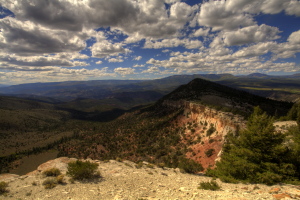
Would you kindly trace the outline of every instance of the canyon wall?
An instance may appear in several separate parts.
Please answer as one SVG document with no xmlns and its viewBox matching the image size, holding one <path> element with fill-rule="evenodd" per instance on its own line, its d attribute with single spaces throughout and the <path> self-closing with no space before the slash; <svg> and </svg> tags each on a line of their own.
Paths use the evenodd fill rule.
<svg viewBox="0 0 300 200">
<path fill-rule="evenodd" d="M 163 102 L 164 107 L 165 106 L 177 109 L 183 109 L 183 113 L 178 116 L 175 123 L 181 128 L 180 133 L 183 140 L 188 146 L 188 150 L 187 157 L 194 160 L 199 163 L 206 169 L 210 167 L 214 167 L 216 162 L 220 159 L 221 154 L 223 145 L 225 140 L 225 136 L 230 132 L 235 133 L 240 129 L 245 128 L 246 122 L 243 117 L 229 112 L 223 112 L 209 107 L 196 102 L 182 101 L 171 101 L 167 100 Z"/>
</svg>

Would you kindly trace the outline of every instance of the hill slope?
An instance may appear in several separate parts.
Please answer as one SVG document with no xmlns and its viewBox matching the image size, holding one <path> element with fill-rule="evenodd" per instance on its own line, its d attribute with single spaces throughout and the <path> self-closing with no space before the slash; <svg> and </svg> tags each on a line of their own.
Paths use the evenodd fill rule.
<svg viewBox="0 0 300 200">
<path fill-rule="evenodd" d="M 200 104 L 209 105 L 221 109 L 228 111 L 237 112 L 240 114 L 246 115 L 252 112 L 253 106 L 260 106 L 263 110 L 267 112 L 271 115 L 286 115 L 287 111 L 291 108 L 292 104 L 284 102 L 267 99 L 263 97 L 259 96 L 240 90 L 236 89 L 217 83 L 197 78 L 199 79 L 195 79 L 186 85 L 183 85 L 178 88 L 158 101 L 160 103 L 167 100 L 174 101 L 184 100 L 191 101 L 199 102 Z"/>
<path fill-rule="evenodd" d="M 230 131 L 236 131 L 244 126 L 245 121 L 241 116 L 232 114 L 232 112 L 243 114 L 245 117 L 251 113 L 254 106 L 262 105 L 262 108 L 272 114 L 285 115 L 293 104 L 270 100 L 212 82 L 201 79 L 195 79 L 188 84 L 180 87 L 168 95 L 159 100 L 156 104 L 125 114 L 113 121 L 101 124 L 93 124 L 89 128 L 93 130 L 83 132 L 71 141 L 59 146 L 60 155 L 83 158 L 102 159 L 109 159 L 119 157 L 135 161 L 142 160 L 158 163 L 164 163 L 168 166 L 173 167 L 181 167 L 193 171 L 194 162 L 190 163 L 186 158 L 190 158 L 198 163 L 201 163 L 206 169 L 210 165 L 214 165 L 223 144 L 225 135 Z"/>
</svg>

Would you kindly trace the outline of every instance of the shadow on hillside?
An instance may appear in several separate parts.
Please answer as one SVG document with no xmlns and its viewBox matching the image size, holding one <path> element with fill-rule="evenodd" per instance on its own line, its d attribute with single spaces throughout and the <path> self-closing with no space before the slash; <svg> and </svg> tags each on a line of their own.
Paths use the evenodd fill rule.
<svg viewBox="0 0 300 200">
<path fill-rule="evenodd" d="M 64 108 L 58 108 L 61 110 L 67 111 L 72 114 L 71 115 L 73 119 L 89 121 L 100 122 L 107 122 L 112 121 L 116 119 L 122 115 L 127 112 L 131 112 L 139 109 L 145 106 L 146 105 L 139 105 L 141 106 L 136 106 L 128 110 L 121 109 L 117 108 L 112 109 L 112 110 L 100 112 L 85 112 L 72 109 Z"/>
</svg>

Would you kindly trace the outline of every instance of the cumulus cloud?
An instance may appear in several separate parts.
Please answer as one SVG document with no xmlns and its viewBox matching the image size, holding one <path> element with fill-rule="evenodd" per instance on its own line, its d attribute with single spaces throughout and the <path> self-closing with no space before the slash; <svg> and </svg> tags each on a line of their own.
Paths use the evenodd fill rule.
<svg viewBox="0 0 300 200">
<path fill-rule="evenodd" d="M 209 27 L 211 27 L 213 31 L 222 30 L 231 30 L 235 29 L 239 27 L 244 27 L 252 25 L 256 24 L 255 23 L 251 15 L 244 13 L 240 10 L 230 9 L 228 9 L 227 4 L 231 4 L 233 2 L 231 1 L 224 1 L 222 0 L 221 2 L 216 4 L 215 1 L 211 1 L 203 3 L 201 6 L 200 11 L 198 15 L 198 21 L 199 25 Z"/>
<path fill-rule="evenodd" d="M 124 21 L 132 21 L 132 19 L 136 18 L 136 14 L 138 10 L 131 1 L 109 0 L 111 1 L 101 0 L 75 1 L 71 0 L 53 0 L 49 1 L 35 0 L 26 0 L 18 1 L 8 0 L 3 3 L 3 6 L 13 11 L 18 19 L 28 19 L 32 21 L 52 28 L 77 31 L 81 31 L 84 26 L 91 28 L 106 26 L 115 26 L 122 23 Z"/>
<path fill-rule="evenodd" d="M 195 37 L 203 36 L 201 37 L 203 37 L 208 35 L 210 30 L 209 28 L 205 29 L 204 28 L 200 28 L 194 32 L 193 35 Z"/>
<path fill-rule="evenodd" d="M 286 9 L 285 10 L 286 13 L 290 15 L 294 15 L 299 17 L 300 15 L 300 1 L 299 1 L 294 0 L 290 1 Z"/>
<path fill-rule="evenodd" d="M 44 56 L 25 56 L 27 57 L 19 56 L 12 54 L 10 55 L 1 53 L 0 56 L 0 61 L 2 65 L 0 69 L 4 66 L 10 66 L 10 67 L 15 69 L 16 70 L 21 70 L 25 71 L 26 70 L 32 71 L 33 69 L 49 67 L 54 66 L 69 67 L 82 66 L 86 66 L 90 65 L 83 61 L 74 60 L 70 60 L 70 57 L 64 57 L 67 55 L 65 54 L 50 55 Z M 74 55 L 74 59 L 80 57 L 79 55 Z M 38 69 L 41 70 L 43 69 Z"/>
<path fill-rule="evenodd" d="M 235 45 L 242 45 L 255 42 L 255 43 L 270 40 L 275 40 L 279 38 L 278 34 L 280 33 L 279 29 L 276 27 L 272 27 L 264 24 L 260 25 L 261 26 L 255 25 L 239 29 L 235 31 L 229 31 L 224 33 L 224 40 L 225 44 L 230 46 Z"/>
<path fill-rule="evenodd" d="M 143 65 L 139 65 L 137 64 L 131 67 L 137 68 L 140 67 L 145 67 L 144 63 Z"/>
<path fill-rule="evenodd" d="M 237 57 L 247 57 L 260 56 L 268 53 L 272 51 L 272 49 L 276 49 L 277 47 L 277 43 L 275 42 L 264 42 L 247 47 L 243 48 L 234 53 L 233 55 Z"/>
<path fill-rule="evenodd" d="M 198 40 L 194 40 L 184 39 L 172 38 L 174 39 L 166 39 L 159 41 L 153 41 L 147 40 L 145 43 L 144 48 L 152 48 L 156 49 L 165 48 L 169 48 L 174 47 L 183 46 L 188 49 L 194 49 L 198 48 L 202 46 L 202 42 Z"/>
<path fill-rule="evenodd" d="M 99 79 L 99 77 L 114 77 L 117 75 L 114 73 L 109 73 L 107 68 L 98 69 L 94 69 L 90 70 L 82 68 L 83 69 L 75 69 L 56 67 L 52 67 L 51 69 L 47 70 L 38 71 L 34 70 L 30 71 L 26 71 L 18 70 L 10 72 L 0 72 L 0 75 L 1 79 L 0 83 L 11 84 L 24 83 L 41 82 L 45 82 L 46 79 L 49 82 L 68 81 L 73 80 L 75 81 L 82 80 Z"/>
<path fill-rule="evenodd" d="M 0 34 L 0 51 L 8 53 L 12 53 L 22 55 L 32 55 L 48 53 L 55 53 L 66 52 L 79 51 L 85 49 L 85 40 L 89 37 L 86 32 L 74 33 L 70 33 L 65 31 L 59 30 L 55 30 L 40 26 L 32 22 L 28 21 L 23 22 L 11 17 L 7 17 L 0 20 L 1 31 Z"/>
<path fill-rule="evenodd" d="M 292 35 L 289 36 L 288 41 L 293 44 L 300 44 L 300 30 L 297 31 L 290 34 Z"/>
<path fill-rule="evenodd" d="M 150 67 L 146 70 L 142 71 L 142 73 L 156 73 L 160 72 L 159 68 L 154 66 L 153 66 L 151 67 Z"/>
<path fill-rule="evenodd" d="M 124 60 L 120 58 L 112 58 L 108 59 L 108 62 L 112 63 L 115 62 L 124 62 Z"/>
<path fill-rule="evenodd" d="M 224 4 L 227 10 L 229 10 L 230 9 L 236 11 L 234 12 L 241 11 L 245 13 L 258 14 L 256 13 L 275 14 L 282 12 L 280 11 L 286 10 L 289 6 L 289 4 L 295 0 L 251 0 L 253 1 L 245 0 L 238 0 L 240 1 L 232 0 L 227 0 Z"/>
<path fill-rule="evenodd" d="M 179 2 L 181 0 L 165 0 L 165 3 L 171 4 L 172 3 Z"/>
<path fill-rule="evenodd" d="M 108 41 L 104 40 L 96 43 L 90 48 L 92 53 L 92 56 L 95 57 L 100 58 L 104 58 L 108 56 L 117 56 L 120 54 L 124 54 L 132 52 L 130 51 L 132 50 L 122 47 L 125 45 L 121 43 L 111 43 Z"/>
<path fill-rule="evenodd" d="M 132 60 L 137 60 L 138 61 L 142 59 L 142 56 L 138 56 L 136 57 Z"/>
<path fill-rule="evenodd" d="M 196 7 L 192 7 L 185 3 L 177 1 L 169 1 L 165 3 L 171 3 L 169 10 L 166 9 L 164 1 L 158 0 L 145 1 L 125 0 L 122 1 L 118 0 L 88 0 L 84 1 L 62 0 L 43 1 L 41 0 L 25 0 L 19 1 L 7 0 L 1 4 L 15 13 L 17 19 L 22 21 L 29 20 L 33 22 L 52 29 L 72 31 L 75 32 L 79 32 L 85 29 L 92 29 L 110 26 L 112 30 L 117 29 L 122 31 L 128 35 L 140 39 L 145 37 L 158 38 L 163 38 L 167 36 L 173 35 L 187 23 L 193 16 Z"/>
<path fill-rule="evenodd" d="M 233 30 L 241 27 L 245 27 L 250 26 L 256 24 L 252 16 L 259 13 L 270 14 L 276 14 L 285 11 L 289 15 L 293 15 L 300 16 L 300 2 L 296 0 L 251 0 L 253 1 L 245 0 L 222 0 L 220 1 L 209 1 L 202 4 L 200 11 L 198 14 L 198 24 L 204 26 L 211 27 L 213 31 L 224 30 Z"/>
<path fill-rule="evenodd" d="M 300 38 L 299 40 L 300 34 L 300 30 L 292 33 L 291 33 L 288 39 L 288 42 L 282 43 L 277 44 L 277 48 L 275 48 L 271 51 L 274 53 L 273 60 L 275 60 L 279 58 L 288 58 L 295 57 L 296 53 L 299 53 L 300 51 Z"/>
<path fill-rule="evenodd" d="M 283 13 L 287 15 L 300 16 L 300 0 L 224 0 L 218 1 L 210 0 L 197 2 L 194 6 L 189 5 L 182 0 L 84 0 L 77 1 L 71 0 L 19 0 L 2 0 L 0 5 L 15 13 L 0 19 L 0 70 L 9 72 L 6 77 L 15 77 L 17 81 L 22 75 L 29 80 L 38 80 L 37 76 L 38 72 L 52 80 L 74 77 L 94 77 L 96 73 L 99 77 L 108 76 L 124 76 L 136 73 L 139 67 L 147 66 L 140 61 L 148 56 L 140 51 L 137 55 L 132 52 L 140 48 L 144 52 L 156 51 L 151 49 L 161 49 L 161 60 L 150 59 L 146 62 L 148 68 L 142 73 L 167 74 L 207 72 L 229 72 L 240 73 L 260 71 L 280 71 L 284 67 L 292 71 L 299 66 L 294 63 L 280 64 L 274 62 L 280 58 L 289 58 L 297 56 L 300 51 L 300 30 L 290 34 L 287 41 L 283 41 L 286 37 L 279 39 L 280 32 L 278 28 L 257 21 L 256 15 Z M 123 62 L 130 53 L 132 68 L 123 67 L 115 68 L 112 73 L 108 73 L 108 68 L 99 70 L 75 69 L 69 67 L 89 66 L 90 56 L 107 60 L 109 65 L 114 62 Z M 171 48 L 177 48 L 181 51 L 173 52 Z M 99 65 L 103 63 L 99 60 L 94 63 Z M 139 61 L 139 65 L 135 65 L 134 61 Z M 2 78 L 4 73 L 0 72 Z"/>
<path fill-rule="evenodd" d="M 114 71 L 115 72 L 123 76 L 131 74 L 134 74 L 135 70 L 136 69 L 131 68 L 127 68 L 119 67 L 120 68 L 115 68 Z"/>
</svg>

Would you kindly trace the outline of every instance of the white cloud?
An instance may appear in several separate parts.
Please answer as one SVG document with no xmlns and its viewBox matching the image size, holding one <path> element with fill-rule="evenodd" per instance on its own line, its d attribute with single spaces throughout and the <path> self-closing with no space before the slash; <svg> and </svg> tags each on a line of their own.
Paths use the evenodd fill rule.
<svg viewBox="0 0 300 200">
<path fill-rule="evenodd" d="M 279 43 L 276 48 L 271 51 L 274 53 L 273 60 L 275 60 L 279 58 L 288 58 L 295 57 L 296 53 L 299 53 L 300 51 L 300 38 L 299 40 L 300 34 L 300 30 L 292 33 L 291 33 L 288 39 L 288 42 L 283 43 Z"/>
<path fill-rule="evenodd" d="M 274 40 L 279 38 L 278 34 L 279 34 L 280 30 L 276 27 L 272 27 L 264 24 L 260 25 L 261 26 L 255 25 L 239 29 L 235 31 L 231 31 L 225 32 L 223 36 L 225 44 L 230 46 L 235 45 L 242 45 L 255 42 L 255 43 L 270 40 Z"/>
<path fill-rule="evenodd" d="M 286 11 L 286 13 L 290 15 L 294 15 L 299 17 L 300 15 L 300 1 L 295 0 L 291 0 L 288 5 L 285 11 Z"/>
<path fill-rule="evenodd" d="M 263 42 L 247 47 L 245 47 L 234 52 L 230 50 L 226 52 L 227 48 L 223 47 L 221 42 L 218 42 L 220 38 L 216 37 L 214 43 L 211 48 L 198 53 L 180 52 L 171 52 L 171 58 L 164 60 L 157 60 L 152 58 L 146 62 L 153 67 L 162 67 L 173 70 L 177 73 L 198 73 L 200 72 L 217 73 L 245 74 L 257 72 L 267 73 L 274 72 L 297 72 L 297 64 L 288 62 L 279 64 L 272 61 L 268 61 L 266 62 L 262 56 L 268 53 L 273 53 L 277 55 L 276 51 L 286 52 L 288 49 L 275 42 Z"/>
<path fill-rule="evenodd" d="M 16 70 L 21 70 L 26 71 L 24 70 L 32 71 L 32 69 L 35 69 L 40 68 L 39 71 L 42 68 L 54 66 L 69 67 L 81 66 L 85 66 L 89 65 L 86 62 L 73 60 L 74 59 L 80 58 L 82 56 L 74 54 L 73 59 L 72 58 L 72 56 L 68 57 L 66 57 L 67 54 L 48 55 L 46 56 L 28 56 L 24 57 L 22 56 L 18 56 L 14 54 L 9 55 L 2 53 L 0 55 L 0 62 L 2 65 L 2 67 L 0 65 L 0 69 L 6 66 L 10 66 L 10 68 L 14 68 Z M 71 57 L 72 60 L 70 60 Z"/>
<path fill-rule="evenodd" d="M 138 61 L 142 59 L 142 56 L 138 56 L 136 57 L 132 60 L 137 60 Z"/>
<path fill-rule="evenodd" d="M 177 2 L 181 1 L 179 0 L 165 0 L 165 3 L 171 4 Z"/>
<path fill-rule="evenodd" d="M 211 27 L 213 31 L 224 30 L 232 30 L 240 27 L 244 27 L 252 25 L 256 24 L 255 23 L 251 15 L 244 13 L 240 10 L 229 9 L 225 6 L 233 1 L 222 1 L 222 3 L 220 3 L 216 4 L 215 1 L 210 1 L 202 4 L 201 7 L 198 17 L 198 23 L 202 26 Z"/>
<path fill-rule="evenodd" d="M 0 0 L 2 5 L 14 13 L 14 17 L 6 17 L 0 20 L 0 70 L 9 72 L 7 76 L 14 77 L 19 80 L 22 74 L 28 80 L 39 80 L 37 72 L 52 80 L 65 79 L 82 75 L 83 78 L 94 77 L 93 74 L 99 74 L 99 77 L 134 74 L 136 68 L 146 66 L 142 63 L 142 56 L 130 55 L 133 61 L 130 68 L 115 68 L 113 74 L 103 70 L 70 69 L 70 67 L 89 65 L 88 56 L 78 52 L 92 53 L 92 57 L 103 58 L 109 62 L 122 62 L 130 56 L 125 57 L 144 44 L 144 48 L 162 49 L 162 56 L 171 56 L 162 60 L 151 59 L 147 61 L 149 68 L 143 71 L 149 73 L 156 73 L 163 66 L 166 70 L 158 73 L 196 73 L 201 70 L 208 72 L 231 72 L 238 73 L 253 72 L 257 70 L 272 71 L 272 63 L 281 58 L 289 58 L 297 56 L 300 51 L 300 30 L 290 34 L 286 42 L 278 39 L 280 32 L 278 28 L 255 22 L 257 15 L 272 14 L 283 12 L 288 15 L 300 16 L 300 0 L 243 0 L 199 1 L 195 6 L 190 6 L 182 0 L 84 0 L 77 1 L 71 0 L 53 0 L 49 1 L 41 0 Z M 274 71 L 284 71 L 283 66 L 292 71 L 299 66 L 292 63 L 282 64 L 273 63 Z M 184 47 L 187 52 L 173 52 L 168 48 Z M 139 65 L 135 65 L 134 61 L 139 61 Z M 194 37 L 202 37 L 199 41 Z M 147 55 L 141 52 L 137 55 Z M 102 60 L 95 63 L 102 64 Z M 2 79 L 4 73 L 0 71 Z M 271 57 L 271 62 L 266 61 Z M 230 47 L 240 45 L 240 47 Z M 105 28 L 97 32 L 101 28 Z"/>
<path fill-rule="evenodd" d="M 200 11 L 198 15 L 198 23 L 202 26 L 211 27 L 213 31 L 224 30 L 233 30 L 238 28 L 250 26 L 256 24 L 253 18 L 254 15 L 259 13 L 270 14 L 276 14 L 285 11 L 289 15 L 293 15 L 300 16 L 300 1 L 294 0 L 237 0 L 222 0 L 220 1 L 212 1 L 204 2 L 201 6 Z"/>
<path fill-rule="evenodd" d="M 145 70 L 140 73 L 156 73 L 160 72 L 159 68 L 154 66 L 153 66 L 151 67 L 150 67 L 146 70 Z"/>
<path fill-rule="evenodd" d="M 171 6 L 170 11 L 170 18 L 178 20 L 177 22 L 186 23 L 191 17 L 192 11 L 193 13 L 193 8 L 187 4 L 183 2 L 177 2 Z"/>
<path fill-rule="evenodd" d="M 193 40 L 185 39 L 172 38 L 174 39 L 166 39 L 159 41 L 153 41 L 147 40 L 145 43 L 144 48 L 151 48 L 156 49 L 165 48 L 169 48 L 174 47 L 183 46 L 188 49 L 195 49 L 200 47 L 203 45 L 201 41 L 197 40 Z"/>
<path fill-rule="evenodd" d="M 0 45 L 1 49 L 0 51 L 8 53 L 12 53 L 26 56 L 28 55 L 32 55 L 48 53 L 73 52 L 77 52 L 85 48 L 85 40 L 89 38 L 87 32 L 74 33 L 62 30 L 55 30 L 44 27 L 36 24 L 29 21 L 20 21 L 11 17 L 7 17 L 0 20 L 1 31 L 0 34 Z"/>
<path fill-rule="evenodd" d="M 96 64 L 100 64 L 99 65 L 103 63 L 104 62 L 100 60 L 96 62 Z"/>
<path fill-rule="evenodd" d="M 236 11 L 243 11 L 241 12 L 256 14 L 261 12 L 267 14 L 275 14 L 279 13 L 287 8 L 290 2 L 294 0 L 251 0 L 253 1 L 245 0 L 238 0 L 240 1 L 234 0 L 227 0 L 226 3 L 226 7 L 229 11 L 229 9 Z"/>
<path fill-rule="evenodd" d="M 125 45 L 121 43 L 110 43 L 109 41 L 105 40 L 95 43 L 91 48 L 90 48 L 92 52 L 92 56 L 95 57 L 100 58 L 104 58 L 108 56 L 117 56 L 120 54 L 126 54 L 131 52 L 132 51 L 128 49 L 123 47 Z"/>
<path fill-rule="evenodd" d="M 0 72 L 0 83 L 5 84 L 31 83 L 34 82 L 51 82 L 66 81 L 75 80 L 73 81 L 83 80 L 98 79 L 101 77 L 114 77 L 117 75 L 114 73 L 109 73 L 107 72 L 107 68 L 98 69 L 94 69 L 90 70 L 82 68 L 83 69 L 74 69 L 55 67 L 50 68 L 52 69 L 41 71 L 34 71 L 36 70 L 28 71 L 22 71 L 18 70 L 11 72 Z"/>
<path fill-rule="evenodd" d="M 115 72 L 123 76 L 131 74 L 134 74 L 135 70 L 136 69 L 131 68 L 127 68 L 119 67 L 120 68 L 115 68 L 114 71 Z"/>
<path fill-rule="evenodd" d="M 139 65 L 137 64 L 131 67 L 137 68 L 140 67 L 145 67 L 144 63 L 143 65 Z"/>
<path fill-rule="evenodd" d="M 277 48 L 277 43 L 275 42 L 263 42 L 265 43 L 260 43 L 247 47 L 241 49 L 233 54 L 233 56 L 240 58 L 241 57 L 247 57 L 260 56 L 268 53 L 272 51 L 272 50 Z"/>
<path fill-rule="evenodd" d="M 124 60 L 120 58 L 112 58 L 108 59 L 108 62 L 112 63 L 115 62 L 124 62 Z"/>
<path fill-rule="evenodd" d="M 194 32 L 193 35 L 195 37 L 203 36 L 201 37 L 203 37 L 208 35 L 210 30 L 209 28 L 205 29 L 204 28 L 200 28 Z"/>
<path fill-rule="evenodd" d="M 35 0 L 24 0 L 20 1 L 8 0 L 2 3 L 4 7 L 6 7 L 15 13 L 16 17 L 21 20 L 28 20 L 49 27 L 50 29 L 65 30 L 79 32 L 85 29 L 92 29 L 110 26 L 112 30 L 119 29 L 131 37 L 134 36 L 135 39 L 128 39 L 128 41 L 136 41 L 146 37 L 157 38 L 162 38 L 176 34 L 178 30 L 182 28 L 191 18 L 196 7 L 192 7 L 185 3 L 174 0 L 166 1 L 171 4 L 169 10 L 166 9 L 164 1 L 158 0 L 139 1 L 133 0 L 86 0 L 82 1 L 64 0 L 53 0 L 49 1 Z"/>
<path fill-rule="evenodd" d="M 288 41 L 293 44 L 300 44 L 300 30 L 297 31 L 290 34 L 292 35 L 289 36 Z"/>
</svg>

